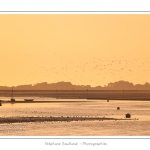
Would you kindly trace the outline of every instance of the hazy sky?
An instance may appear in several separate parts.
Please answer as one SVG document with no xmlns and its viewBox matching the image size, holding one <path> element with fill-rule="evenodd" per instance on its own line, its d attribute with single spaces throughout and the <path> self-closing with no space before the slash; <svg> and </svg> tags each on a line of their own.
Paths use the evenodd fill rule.
<svg viewBox="0 0 150 150">
<path fill-rule="evenodd" d="M 97 86 L 98 85 L 107 85 L 107 83 L 123 80 L 135 83 L 133 84 L 140 83 L 150 82 L 150 15 L 74 15 L 50 15 L 0 15 L 0 85 L 9 85 L 7 86 L 26 84 L 33 84 L 43 82 L 54 83 L 52 82 L 67 81 L 72 82 L 73 84 Z"/>
</svg>

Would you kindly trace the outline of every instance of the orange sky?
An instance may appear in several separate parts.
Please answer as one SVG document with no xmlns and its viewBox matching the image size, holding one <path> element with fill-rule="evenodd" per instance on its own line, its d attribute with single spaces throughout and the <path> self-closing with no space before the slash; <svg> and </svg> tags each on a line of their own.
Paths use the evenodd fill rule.
<svg viewBox="0 0 150 150">
<path fill-rule="evenodd" d="M 95 86 L 98 85 L 107 85 L 107 83 L 123 80 L 135 83 L 133 84 L 140 83 L 150 82 L 150 15 L 93 15 L 85 14 L 87 15 L 65 15 L 67 14 L 59 15 L 51 15 L 53 14 L 45 15 L 25 15 L 21 14 L 19 15 L 0 15 L 0 85 L 6 85 L 8 86 L 26 84 L 32 84 L 42 82 L 46 82 L 50 83 L 62 81 L 68 81 L 74 84 Z"/>
</svg>

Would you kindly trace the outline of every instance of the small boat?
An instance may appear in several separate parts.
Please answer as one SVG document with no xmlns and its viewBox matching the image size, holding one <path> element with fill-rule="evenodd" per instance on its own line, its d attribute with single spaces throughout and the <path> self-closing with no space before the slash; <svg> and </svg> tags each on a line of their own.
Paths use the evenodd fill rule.
<svg viewBox="0 0 150 150">
<path fill-rule="evenodd" d="M 12 88 L 11 101 L 12 103 L 15 102 L 15 98 L 13 98 L 13 86 Z"/>
<path fill-rule="evenodd" d="M 13 98 L 11 98 L 11 102 L 15 102 L 15 99 Z"/>
<path fill-rule="evenodd" d="M 24 99 L 24 101 L 31 102 L 35 99 Z"/>
</svg>

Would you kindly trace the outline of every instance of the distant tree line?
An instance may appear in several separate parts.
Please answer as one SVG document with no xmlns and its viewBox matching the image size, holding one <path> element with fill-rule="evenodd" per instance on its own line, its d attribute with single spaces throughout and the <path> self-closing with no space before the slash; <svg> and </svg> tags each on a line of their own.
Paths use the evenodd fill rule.
<svg viewBox="0 0 150 150">
<path fill-rule="evenodd" d="M 74 85 L 70 82 L 66 82 L 50 83 L 45 82 L 34 84 L 33 86 L 32 84 L 26 85 L 19 85 L 14 87 L 15 90 L 88 90 L 86 89 L 91 90 L 124 90 L 150 90 L 150 85 L 147 81 L 145 84 L 136 84 L 134 85 L 133 83 L 126 81 L 119 81 L 117 82 L 111 83 L 107 83 L 109 84 L 102 87 L 102 86 L 91 87 L 90 85 Z M 5 86 L 0 86 L 0 90 L 11 90 L 11 87 Z"/>
</svg>

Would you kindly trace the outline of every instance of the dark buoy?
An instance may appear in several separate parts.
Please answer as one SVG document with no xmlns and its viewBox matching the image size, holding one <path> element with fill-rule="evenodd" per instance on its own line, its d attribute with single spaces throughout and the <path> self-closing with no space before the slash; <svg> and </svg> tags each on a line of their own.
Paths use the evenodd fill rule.
<svg viewBox="0 0 150 150">
<path fill-rule="evenodd" d="M 126 118 L 131 118 L 131 116 L 128 112 L 126 115 Z"/>
<path fill-rule="evenodd" d="M 2 106 L 2 103 L 0 103 L 0 106 Z"/>
<path fill-rule="evenodd" d="M 109 102 L 109 100 L 106 101 Z"/>
<path fill-rule="evenodd" d="M 120 110 L 120 107 L 117 107 L 117 110 Z"/>
</svg>

